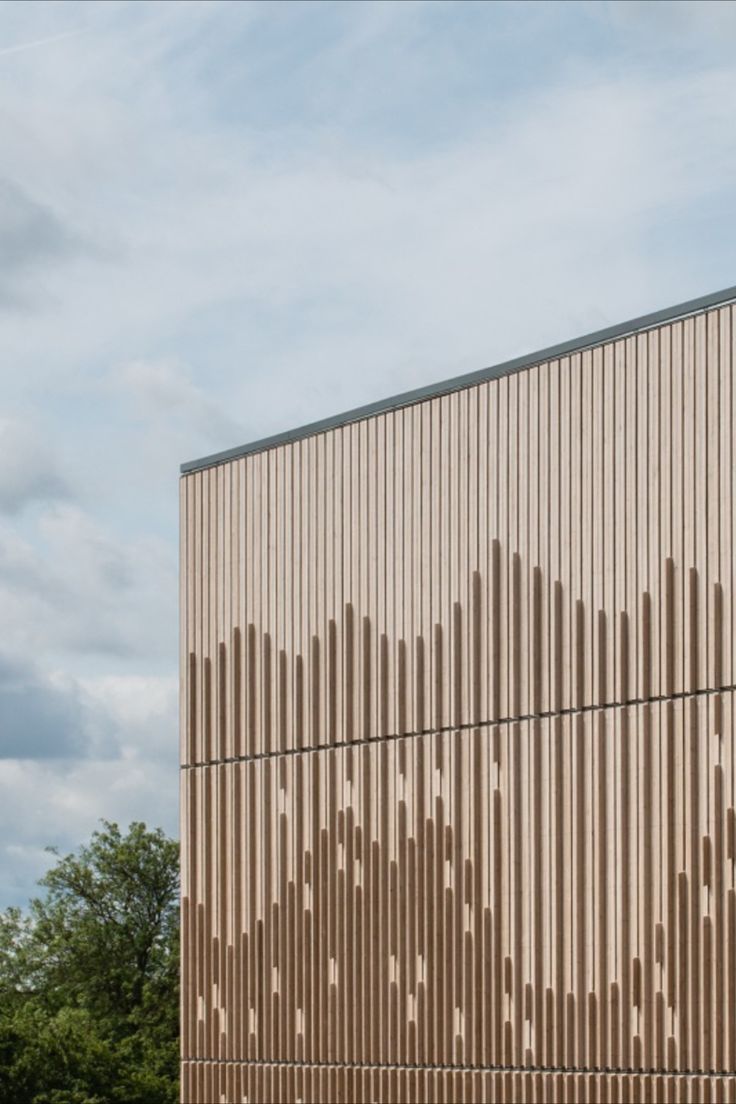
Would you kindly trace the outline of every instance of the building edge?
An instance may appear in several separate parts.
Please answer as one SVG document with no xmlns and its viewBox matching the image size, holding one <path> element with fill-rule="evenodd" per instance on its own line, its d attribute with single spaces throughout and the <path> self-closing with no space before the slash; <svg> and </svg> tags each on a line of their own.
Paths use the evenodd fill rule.
<svg viewBox="0 0 736 1104">
<path fill-rule="evenodd" d="M 181 464 L 179 473 L 186 475 L 309 437 L 389 411 L 409 406 L 491 380 L 499 379 L 539 364 L 578 352 L 673 321 L 736 301 L 736 285 L 596 331 L 481 369 L 442 381 L 411 390 L 248 443 Z"/>
</svg>

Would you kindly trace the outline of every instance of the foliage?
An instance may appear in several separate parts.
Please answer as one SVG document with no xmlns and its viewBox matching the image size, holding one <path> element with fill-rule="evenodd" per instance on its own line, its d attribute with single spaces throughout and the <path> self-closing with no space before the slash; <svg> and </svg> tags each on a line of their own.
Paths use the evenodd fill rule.
<svg viewBox="0 0 736 1104">
<path fill-rule="evenodd" d="M 13 907 L 0 915 L 0 1100 L 5 1104 L 175 1104 L 178 1098 L 178 844 L 137 822 L 123 835 L 115 823 L 106 823 L 77 854 L 56 857 L 56 863 L 41 881 L 46 894 L 31 901 L 27 913 Z"/>
</svg>

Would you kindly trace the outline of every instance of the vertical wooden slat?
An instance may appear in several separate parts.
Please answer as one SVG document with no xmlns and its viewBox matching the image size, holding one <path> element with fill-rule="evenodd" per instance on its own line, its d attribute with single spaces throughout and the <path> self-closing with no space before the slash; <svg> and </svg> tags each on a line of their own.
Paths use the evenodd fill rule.
<svg viewBox="0 0 736 1104">
<path fill-rule="evenodd" d="M 695 1099 L 695 1091 L 732 1099 L 736 1049 L 736 789 L 733 718 L 734 461 L 733 309 L 728 306 L 659 328 L 186 476 L 181 487 L 182 1025 L 183 1094 L 234 1097 L 240 1076 L 249 1093 L 291 1099 L 315 1092 L 358 1101 L 373 1093 L 483 1096 L 485 1081 L 439 1067 L 506 1066 L 493 1080 L 501 1098 L 637 1098 Z M 603 1068 L 661 1070 L 664 1076 L 591 1073 Z M 524 1075 L 523 1067 L 577 1071 Z"/>
</svg>

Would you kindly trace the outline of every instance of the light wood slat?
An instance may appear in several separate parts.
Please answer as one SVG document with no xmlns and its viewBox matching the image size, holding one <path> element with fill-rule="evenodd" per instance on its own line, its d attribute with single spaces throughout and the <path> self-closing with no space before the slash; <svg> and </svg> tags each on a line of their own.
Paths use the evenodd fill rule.
<svg viewBox="0 0 736 1104">
<path fill-rule="evenodd" d="M 701 1071 L 736 1072 L 736 760 L 733 724 L 736 511 L 734 507 L 734 308 L 729 305 L 497 379 L 185 476 L 181 484 L 182 1046 L 185 1094 L 229 1100 L 259 1093 L 270 1099 L 485 1099 L 491 1087 L 497 1099 L 657 1099 L 728 1099 L 733 1079 L 695 1077 Z M 504 1074 L 429 1069 L 469 1065 L 510 1067 Z M 603 1068 L 670 1072 L 670 1076 L 589 1073 Z"/>
<path fill-rule="evenodd" d="M 295 1100 L 308 1104 L 351 1104 L 432 1104 L 439 1099 L 447 1104 L 590 1104 L 610 1104 L 648 1102 L 675 1104 L 733 1104 L 736 1100 L 736 1077 L 677 1076 L 650 1076 L 608 1073 L 542 1073 L 403 1069 L 370 1067 L 344 1068 L 327 1067 L 198 1063 L 184 1063 L 182 1102 L 186 1104 L 218 1104 L 231 1101 L 244 1104 L 292 1104 Z"/>
<path fill-rule="evenodd" d="M 253 802 L 247 833 L 234 813 L 233 766 L 223 765 L 186 771 L 200 823 L 191 826 L 192 838 L 206 836 L 203 882 L 186 873 L 185 911 L 201 916 L 198 1024 L 189 1055 L 230 1057 L 245 1035 L 237 1021 L 251 1007 L 256 1024 L 238 1057 L 331 1062 L 414 1062 L 419 1039 L 426 1039 L 419 1061 L 463 1065 L 471 1054 L 479 1065 L 667 1068 L 666 1046 L 658 1039 L 656 987 L 673 1002 L 665 1024 L 680 1069 L 729 1068 L 715 1065 L 715 1024 L 730 1024 L 729 986 L 715 984 L 713 957 L 716 940 L 726 961 L 733 954 L 728 919 L 733 883 L 734 756 L 733 693 L 667 702 L 383 742 L 363 747 L 358 757 L 348 748 L 240 763 L 245 801 Z M 256 976 L 249 1002 L 228 981 L 229 965 L 243 942 L 257 951 L 247 959 Z M 474 910 L 493 916 L 493 965 L 489 973 L 465 968 L 479 958 L 482 927 Z M 362 1001 L 351 1000 L 356 952 L 343 933 L 357 921 L 364 938 L 359 953 L 366 989 Z M 252 902 L 235 916 L 231 887 L 251 881 Z M 471 870 L 484 857 L 479 838 L 490 841 L 491 877 L 480 883 Z M 484 754 L 492 762 L 496 746 L 495 783 L 480 787 L 475 778 Z M 415 950 L 403 927 L 419 901 L 423 918 Z M 360 870 L 347 862 L 346 825 L 360 841 Z M 493 1026 L 478 1037 L 472 1029 L 481 1004 Z M 419 869 L 407 870 L 408 857 L 424 866 L 423 896 L 419 897 Z M 305 984 L 288 982 L 304 964 L 310 980 Z M 685 837 L 672 856 L 669 848 L 680 824 Z M 608 869 L 610 852 L 619 857 L 615 880 Z M 667 750 L 681 744 L 681 760 Z M 304 780 L 293 792 L 294 772 Z"/>
<path fill-rule="evenodd" d="M 259 752 L 332 743 L 587 705 L 611 703 L 734 684 L 733 467 L 732 309 L 725 308 L 495 381 L 187 476 L 182 508 L 195 546 L 187 552 L 190 668 L 186 682 L 202 697 L 204 732 L 197 734 L 199 762 L 235 748 L 230 706 L 218 708 L 218 693 L 231 694 L 233 682 L 218 676 L 222 645 L 232 673 L 233 631 L 241 633 L 243 708 L 260 718 L 250 731 Z M 470 585 L 477 569 L 483 632 L 499 620 L 496 635 L 485 648 L 490 668 L 480 693 L 480 717 L 474 717 L 469 663 L 472 644 Z M 355 726 L 341 705 L 346 633 L 357 629 L 359 659 Z M 422 700 L 398 701 L 398 657 L 401 652 L 425 673 Z M 562 648 L 560 671 L 543 657 Z M 303 680 L 306 706 L 295 692 L 298 678 Z"/>
</svg>

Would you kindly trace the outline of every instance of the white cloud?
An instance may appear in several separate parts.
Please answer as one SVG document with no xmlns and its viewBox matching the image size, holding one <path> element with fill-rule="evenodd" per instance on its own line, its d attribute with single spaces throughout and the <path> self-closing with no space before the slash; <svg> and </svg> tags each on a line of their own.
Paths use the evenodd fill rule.
<svg viewBox="0 0 736 1104">
<path fill-rule="evenodd" d="M 0 869 L 0 908 L 14 902 L 22 903 L 50 861 L 43 849 L 48 845 L 71 850 L 90 835 L 102 818 L 127 824 L 136 818 L 164 828 L 171 836 L 178 834 L 178 789 L 177 682 L 175 678 L 115 677 L 82 680 L 74 689 L 109 734 L 106 749 L 97 747 L 90 756 L 36 760 L 5 758 L 0 771 Z"/>
<path fill-rule="evenodd" d="M 172 359 L 140 359 L 124 363 L 112 370 L 108 378 L 111 388 L 131 403 L 136 414 L 145 423 L 148 430 L 156 434 L 165 433 L 172 427 L 177 427 L 180 436 L 216 443 L 225 440 L 242 431 L 239 423 L 227 415 L 219 404 L 203 388 L 195 383 L 190 368 L 179 361 Z"/>
<path fill-rule="evenodd" d="M 7 655 L 0 655 L 0 759 L 62 759 L 82 756 L 88 753 L 93 742 L 100 743 L 96 729 L 96 718 L 86 707 L 77 687 L 65 680 L 56 679 L 44 675 L 30 665 Z"/>
<path fill-rule="evenodd" d="M 76 254 L 83 247 L 78 239 L 50 207 L 34 199 L 28 192 L 13 181 L 0 177 L 0 254 L 2 261 L 0 272 L 0 308 L 23 308 L 32 306 L 45 297 L 46 271 L 51 265 Z"/>
<path fill-rule="evenodd" d="M 176 676 L 109 675 L 82 679 L 81 684 L 90 700 L 108 715 L 125 740 L 121 755 L 130 763 L 136 761 L 144 763 L 160 759 L 170 767 L 176 762 L 178 754 L 178 698 L 179 682 Z"/>
<path fill-rule="evenodd" d="M 70 493 L 67 482 L 60 469 L 60 462 L 38 432 L 26 422 L 16 419 L 0 418 L 0 453 L 2 460 L 0 467 L 0 513 L 17 514 L 28 504 L 66 498 Z"/>
<path fill-rule="evenodd" d="M 595 14 L 609 20 L 614 25 L 621 25 L 629 34 L 633 31 L 646 35 L 656 35 L 660 43 L 675 40 L 682 44 L 684 36 L 696 36 L 709 43 L 714 40 L 729 48 L 722 40 L 723 34 L 732 34 L 736 28 L 736 5 L 728 0 L 661 0 L 655 3 L 650 0 L 609 0 L 604 4 L 591 4 L 591 9 L 599 9 Z M 692 37 L 685 39 L 686 45 L 692 47 Z"/>
<path fill-rule="evenodd" d="M 81 33 L 81 30 L 71 30 L 31 41 L 19 43 L 13 45 L 0 47 L 0 57 L 53 44 Z"/>
<path fill-rule="evenodd" d="M 73 760 L 66 766 L 51 762 L 5 761 L 0 776 L 0 885 L 0 906 L 24 902 L 32 891 L 33 883 L 46 867 L 43 847 L 57 845 L 62 851 L 74 849 L 98 827 L 100 819 L 114 820 L 125 825 L 136 819 L 164 828 L 171 835 L 178 835 L 178 787 L 175 766 L 154 760 L 143 762 L 137 758 L 129 761 L 122 757 L 110 760 Z"/>
<path fill-rule="evenodd" d="M 0 597 L 5 645 L 18 653 L 57 659 L 63 652 L 89 656 L 135 657 L 141 662 L 157 664 L 162 658 L 176 655 L 176 551 L 155 536 L 121 541 L 76 506 L 59 505 L 39 514 L 30 538 L 22 538 L 9 527 L 0 527 Z"/>
<path fill-rule="evenodd" d="M 274 362 L 297 382 L 347 371 L 334 357 L 346 348 L 373 372 L 352 372 L 358 386 L 379 393 L 398 372 L 412 378 L 411 358 L 432 356 L 425 370 L 450 374 L 461 357 L 478 364 L 511 344 L 535 299 L 536 326 L 568 335 L 569 316 L 646 309 L 657 286 L 662 301 L 697 290 L 683 268 L 667 271 L 641 238 L 646 228 L 679 219 L 687 205 L 707 203 L 734 178 L 734 148 L 728 110 L 736 91 L 732 65 L 672 74 L 586 71 L 496 109 L 437 148 L 410 152 L 327 132 L 295 133 L 291 148 L 213 118 L 208 126 L 182 124 L 174 100 L 180 85 L 165 82 L 166 67 L 139 81 L 154 96 L 151 106 L 132 97 L 124 113 L 110 83 L 133 62 L 109 59 L 112 75 L 100 70 L 112 42 L 95 31 L 95 60 L 88 60 L 89 38 L 68 45 L 86 54 L 73 83 L 64 69 L 60 88 L 79 108 L 65 149 L 56 147 L 54 110 L 39 111 L 34 145 L 7 125 L 14 160 L 31 179 L 38 174 L 39 147 L 54 166 L 68 216 L 116 243 L 116 260 L 79 265 L 73 279 L 57 275 L 64 348 L 96 359 L 101 345 L 124 344 L 133 364 L 152 361 L 141 355 L 155 331 L 168 333 L 170 350 L 157 364 L 175 364 L 178 328 L 197 326 L 214 310 L 210 352 L 197 363 L 206 390 L 228 395 L 237 388 L 236 412 L 254 405 L 245 398 L 254 379 L 261 417 L 268 420 L 281 394 Z M 156 55 L 185 32 L 179 20 L 158 14 L 147 49 Z M 33 370 L 45 375 L 49 363 L 38 360 Z M 122 30 L 138 40 L 141 27 Z"/>
</svg>

